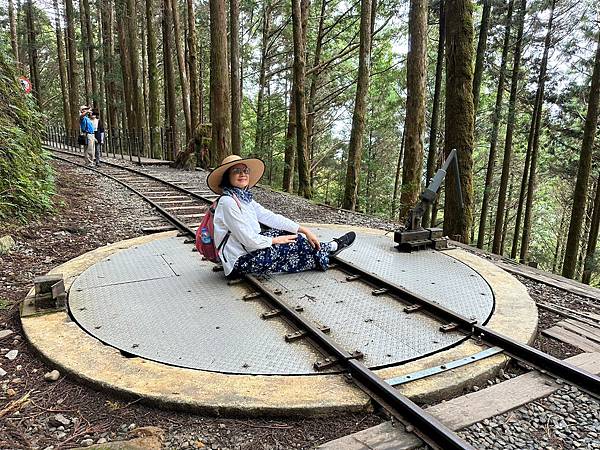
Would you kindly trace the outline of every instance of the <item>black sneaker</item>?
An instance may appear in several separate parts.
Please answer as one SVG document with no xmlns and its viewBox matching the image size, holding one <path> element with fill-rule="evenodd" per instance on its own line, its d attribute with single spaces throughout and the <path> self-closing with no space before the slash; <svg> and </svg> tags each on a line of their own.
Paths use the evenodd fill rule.
<svg viewBox="0 0 600 450">
<path fill-rule="evenodd" d="M 356 237 L 356 233 L 351 231 L 345 234 L 338 238 L 332 239 L 338 244 L 338 248 L 330 254 L 333 256 L 337 255 L 341 251 L 351 246 L 354 242 Z"/>
</svg>

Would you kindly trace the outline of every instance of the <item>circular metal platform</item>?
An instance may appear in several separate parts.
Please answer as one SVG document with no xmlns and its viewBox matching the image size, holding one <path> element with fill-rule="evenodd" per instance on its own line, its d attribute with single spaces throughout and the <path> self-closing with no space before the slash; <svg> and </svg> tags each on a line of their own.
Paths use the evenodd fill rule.
<svg viewBox="0 0 600 450">
<path fill-rule="evenodd" d="M 323 357 L 302 341 L 286 343 L 283 335 L 295 331 L 278 318 L 263 320 L 260 316 L 269 309 L 260 300 L 244 301 L 242 297 L 246 292 L 242 286 L 228 286 L 222 273 L 213 273 L 211 263 L 201 261 L 199 255 L 181 238 L 171 237 L 123 250 L 91 266 L 74 281 L 69 294 L 69 309 L 74 320 L 94 337 L 129 354 L 176 366 L 231 374 L 292 375 L 314 374 L 313 362 Z M 308 318 L 331 328 L 331 337 L 349 351 L 360 350 L 365 354 L 364 363 L 373 368 L 392 366 L 438 352 L 463 340 L 462 334 L 439 332 L 439 323 L 421 314 L 405 314 L 401 303 L 387 295 L 373 296 L 370 287 L 361 282 L 347 282 L 343 273 L 332 270 L 325 272 L 312 271 L 295 274 L 279 274 L 264 278 L 266 283 L 292 305 L 301 305 Z M 340 254 L 341 258 L 482 323 L 488 320 L 494 308 L 494 296 L 488 284 L 476 271 L 451 256 L 452 252 L 425 251 L 408 254 L 397 252 L 390 236 L 359 234 L 355 245 Z M 341 233 L 334 229 L 315 229 L 323 241 Z"/>
</svg>

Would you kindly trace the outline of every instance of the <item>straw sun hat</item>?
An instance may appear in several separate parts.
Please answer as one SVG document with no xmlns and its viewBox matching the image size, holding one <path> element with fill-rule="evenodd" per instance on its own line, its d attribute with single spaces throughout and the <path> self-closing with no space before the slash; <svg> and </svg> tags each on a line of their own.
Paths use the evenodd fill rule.
<svg viewBox="0 0 600 450">
<path fill-rule="evenodd" d="M 212 191 L 218 194 L 222 194 L 223 188 L 220 186 L 223 176 L 228 169 L 238 164 L 244 164 L 250 169 L 249 178 L 249 188 L 254 186 L 261 178 L 265 169 L 265 165 L 262 160 L 255 158 L 242 158 L 238 155 L 231 155 L 225 158 L 224 158 L 220 166 L 211 171 L 207 178 L 207 184 Z"/>
</svg>

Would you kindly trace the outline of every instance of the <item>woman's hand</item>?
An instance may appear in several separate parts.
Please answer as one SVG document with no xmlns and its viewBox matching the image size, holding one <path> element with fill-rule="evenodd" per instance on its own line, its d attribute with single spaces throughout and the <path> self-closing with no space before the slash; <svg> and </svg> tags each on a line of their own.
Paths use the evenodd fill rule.
<svg viewBox="0 0 600 450">
<path fill-rule="evenodd" d="M 318 250 L 320 249 L 320 242 L 316 235 L 309 229 L 303 226 L 300 226 L 298 230 L 300 232 L 304 234 L 312 247 Z"/>
<path fill-rule="evenodd" d="M 284 244 L 293 243 L 297 238 L 297 234 L 292 234 L 294 235 L 285 235 L 279 236 L 272 238 L 272 243 L 275 244 Z"/>
</svg>

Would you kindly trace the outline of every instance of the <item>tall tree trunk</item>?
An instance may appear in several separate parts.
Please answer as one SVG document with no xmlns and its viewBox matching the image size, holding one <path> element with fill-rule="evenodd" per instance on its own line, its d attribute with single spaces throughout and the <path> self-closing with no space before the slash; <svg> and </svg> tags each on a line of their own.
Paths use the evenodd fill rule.
<svg viewBox="0 0 600 450">
<path fill-rule="evenodd" d="M 445 33 L 445 11 L 444 6 L 445 0 L 440 0 L 439 5 L 439 29 L 438 33 L 439 37 L 438 41 L 436 67 L 434 95 L 433 99 L 429 139 L 429 144 L 426 173 L 426 182 L 428 183 L 433 178 L 438 154 L 437 144 L 439 125 L 439 113 L 441 94 L 441 87 L 444 61 Z M 433 226 L 431 219 L 432 206 L 428 205 L 423 217 L 423 227 Z"/>
<path fill-rule="evenodd" d="M 182 36 L 180 28 L 179 10 L 177 0 L 171 0 L 170 3 L 171 6 L 174 30 L 173 30 L 178 64 L 184 116 L 186 127 L 186 137 L 188 141 L 192 136 L 192 130 L 190 110 L 190 87 L 186 68 L 183 45 L 182 44 Z M 223 11 L 225 8 L 223 4 Z"/>
<path fill-rule="evenodd" d="M 199 122 L 204 124 L 204 76 L 205 58 L 205 54 L 204 47 L 202 43 L 204 41 L 200 41 L 199 48 L 198 69 L 198 106 Z"/>
<path fill-rule="evenodd" d="M 256 115 L 256 126 L 254 152 L 257 155 L 261 155 L 264 150 L 264 136 L 265 132 L 264 119 L 264 92 L 266 85 L 266 70 L 268 54 L 271 14 L 270 4 L 267 2 L 263 4 L 263 8 L 261 50 L 261 59 L 259 73 Z"/>
<path fill-rule="evenodd" d="M 213 163 L 220 163 L 222 159 L 231 154 L 231 119 L 229 85 L 229 75 L 227 53 L 227 21 L 225 7 L 225 2 L 217 0 L 209 0 L 210 12 L 211 58 L 211 68 L 210 73 L 211 83 L 210 96 L 212 131 Z"/>
<path fill-rule="evenodd" d="M 396 219 L 398 193 L 401 181 L 402 168 L 402 164 L 404 153 L 406 130 L 406 120 L 405 120 L 402 134 L 400 151 L 398 155 L 396 168 L 395 179 L 392 201 L 391 210 L 391 214 L 390 219 Z"/>
<path fill-rule="evenodd" d="M 193 0 L 187 0 L 187 8 L 188 38 L 187 38 L 189 53 L 189 69 L 190 95 L 190 116 L 192 131 L 192 135 L 196 136 L 198 126 L 201 122 L 200 101 L 199 83 L 198 60 L 197 40 L 196 29 L 196 18 Z"/>
<path fill-rule="evenodd" d="M 283 189 L 287 192 L 293 192 L 294 182 L 294 173 L 298 165 L 296 142 L 296 100 L 296 94 L 294 74 L 292 72 L 292 79 L 290 93 L 290 103 L 286 135 L 285 154 L 284 158 Z M 306 121 L 307 130 L 306 133 L 307 151 L 312 150 L 312 136 L 314 120 L 314 99 L 313 94 L 316 98 L 316 85 L 318 74 L 314 73 L 311 79 L 311 86 L 307 108 L 308 109 Z M 302 18 L 302 40 L 306 43 L 307 31 L 307 25 L 308 16 L 307 6 L 304 1 L 301 6 Z M 319 30 L 316 37 L 315 58 L 314 62 L 320 59 L 322 32 L 322 17 L 319 18 Z M 324 0 L 321 5 L 321 12 L 323 12 L 327 0 Z"/>
<path fill-rule="evenodd" d="M 452 149 L 457 149 L 460 174 L 460 182 L 464 204 L 464 209 L 460 204 L 455 177 L 454 168 L 451 168 L 445 180 L 444 234 L 451 236 L 458 235 L 468 243 L 472 221 L 473 193 L 472 179 L 474 118 L 473 113 L 473 74 L 472 70 L 473 58 L 473 24 L 471 4 L 470 0 L 448 0 L 446 15 L 446 90 L 445 113 L 445 151 L 447 156 Z"/>
<path fill-rule="evenodd" d="M 77 66 L 76 47 L 74 23 L 74 12 L 72 0 L 65 0 L 65 18 L 67 27 L 68 55 L 69 62 L 68 66 L 69 72 L 68 76 L 69 82 L 69 103 L 71 110 L 70 118 L 71 122 L 71 130 L 74 132 L 79 129 L 79 117 L 78 113 L 79 105 L 79 98 L 78 93 L 80 89 L 79 84 L 79 80 Z"/>
<path fill-rule="evenodd" d="M 137 23 L 136 0 L 127 0 L 127 20 L 129 55 L 129 62 L 131 66 L 130 72 L 132 77 L 131 81 L 131 85 L 133 89 L 132 96 L 132 102 L 135 124 L 135 128 L 139 131 L 143 129 L 145 125 L 144 112 L 144 101 L 142 93 L 139 58 L 138 28 Z"/>
<path fill-rule="evenodd" d="M 117 20 L 117 32 L 119 44 L 119 49 L 122 77 L 122 83 L 125 105 L 126 129 L 134 129 L 136 126 L 136 120 L 134 116 L 133 95 L 134 85 L 133 87 L 132 78 L 129 48 L 127 41 L 127 13 L 126 0 L 116 0 L 115 4 Z"/>
<path fill-rule="evenodd" d="M 490 140 L 490 148 L 486 173 L 480 219 L 478 232 L 477 243 L 477 248 L 483 248 L 485 238 L 490 196 L 491 192 L 496 161 L 497 145 L 499 131 L 502 112 L 504 89 L 506 74 L 506 69 L 510 40 L 514 0 L 509 0 L 505 29 L 503 46 L 500 69 L 498 80 L 496 98 L 494 110 L 492 118 L 492 130 Z"/>
<path fill-rule="evenodd" d="M 559 227 L 556 231 L 556 243 L 553 260 L 552 269 L 552 273 L 556 273 L 557 264 L 558 264 L 561 245 L 563 238 L 562 233 L 564 226 L 566 218 L 566 214 L 565 209 L 562 209 L 560 222 Z"/>
<path fill-rule="evenodd" d="M 97 72 L 98 80 L 98 90 L 97 94 L 98 100 L 98 108 L 105 127 L 107 126 L 106 106 L 105 85 L 105 78 L 106 74 L 101 66 Z M 97 19 L 95 33 L 98 45 L 98 55 L 99 61 L 97 61 L 99 66 L 104 57 L 104 50 L 102 47 L 102 0 L 96 0 L 96 17 Z M 103 147 L 108 151 L 108 146 Z"/>
<path fill-rule="evenodd" d="M 169 156 L 175 156 L 178 148 L 177 134 L 177 120 L 176 97 L 175 81 L 174 66 L 172 56 L 174 48 L 173 44 L 172 27 L 172 9 L 170 3 L 171 0 L 163 0 L 163 48 L 165 99 L 165 121 L 167 148 L 165 150 Z M 172 148 L 168 148 L 169 144 Z"/>
<path fill-rule="evenodd" d="M 503 255 L 504 253 L 504 245 L 506 241 L 506 237 L 509 223 L 509 214 L 505 214 L 503 220 L 502 232 L 501 237 L 500 246 L 498 254 Z M 514 173 L 510 173 L 510 181 L 508 193 L 508 202 L 510 203 L 512 199 L 514 187 Z"/>
<path fill-rule="evenodd" d="M 231 150 L 233 154 L 241 155 L 241 106 L 240 83 L 239 39 L 239 9 L 240 7 L 239 0 L 230 0 L 230 46 L 231 90 L 231 127 L 232 141 Z"/>
<path fill-rule="evenodd" d="M 18 41 L 17 30 L 16 15 L 14 9 L 14 5 L 13 0 L 8 0 L 8 9 L 10 32 L 11 43 L 11 47 L 14 59 L 17 64 L 19 60 L 19 54 Z"/>
<path fill-rule="evenodd" d="M 87 49 L 87 53 L 89 66 L 89 71 L 91 86 L 91 99 L 94 107 L 98 107 L 98 101 L 99 93 L 97 79 L 96 75 L 94 43 L 93 36 L 90 13 L 89 0 L 82 0 L 84 11 L 84 18 L 81 20 L 85 20 L 85 33 L 84 44 Z"/>
<path fill-rule="evenodd" d="M 294 80 L 296 96 L 296 142 L 298 161 L 299 194 L 309 199 L 313 196 L 310 181 L 310 161 L 307 144 L 307 136 L 305 87 L 306 42 L 304 38 L 303 27 L 303 11 L 306 11 L 308 4 L 308 0 L 292 0 L 292 11 L 294 54 Z"/>
<path fill-rule="evenodd" d="M 527 186 L 528 182 L 531 157 L 531 152 L 533 140 L 534 122 L 537 116 L 538 102 L 536 97 L 532 114 L 532 120 L 528 137 L 528 143 L 519 193 L 517 211 L 515 219 L 515 223 L 511 253 L 511 258 L 516 258 L 518 246 L 521 222 L 522 218 Z"/>
<path fill-rule="evenodd" d="M 598 121 L 598 114 L 600 90 L 600 33 L 597 46 L 588 102 L 588 106 L 581 149 L 577 179 L 573 196 L 573 203 L 565 254 L 562 275 L 569 278 L 573 278 L 578 245 L 580 238 L 583 216 L 587 195 L 588 184 L 591 168 L 591 164 L 594 142 Z"/>
<path fill-rule="evenodd" d="M 574 278 L 578 277 L 583 272 L 584 266 L 584 256 L 587 250 L 587 243 L 589 236 L 591 221 L 593 213 L 593 199 L 590 194 L 585 214 L 585 222 L 582 228 L 582 235 L 580 240 L 578 243 L 579 249 L 578 253 L 577 266 L 575 271 Z"/>
<path fill-rule="evenodd" d="M 293 188 L 293 181 L 296 162 L 296 148 L 295 144 L 296 128 L 296 95 L 293 82 L 292 82 L 288 120 L 286 135 L 284 163 L 284 169 L 282 187 L 285 192 L 292 192 Z"/>
<path fill-rule="evenodd" d="M 27 64 L 28 55 L 26 49 L 26 22 L 24 27 L 23 24 L 23 16 L 27 14 L 24 10 L 25 6 L 22 4 L 21 0 L 17 0 L 16 9 L 16 20 L 17 40 L 18 54 L 19 58 L 17 67 L 22 71 Z M 28 1 L 25 0 L 24 4 Z"/>
<path fill-rule="evenodd" d="M 409 16 L 409 52 L 407 58 L 407 100 L 406 107 L 407 113 L 405 119 L 406 139 L 400 202 L 400 221 L 405 221 L 409 211 L 415 204 L 421 189 L 421 180 L 423 157 L 423 136 L 425 121 L 425 95 L 427 72 L 427 0 L 411 0 Z"/>
<path fill-rule="evenodd" d="M 139 34 L 141 39 L 140 53 L 141 57 L 141 85 L 142 99 L 144 106 L 142 117 L 143 128 L 144 134 L 149 125 L 149 117 L 148 102 L 145 100 L 149 98 L 148 76 L 147 47 L 147 36 L 145 22 L 145 6 L 143 12 L 140 7 L 140 20 L 141 22 Z M 144 142 L 144 152 L 149 146 L 149 142 Z"/>
<path fill-rule="evenodd" d="M 26 11 L 27 35 L 30 75 L 32 86 L 33 94 L 37 104 L 40 109 L 42 108 L 42 100 L 40 78 L 37 47 L 37 29 L 34 17 L 32 0 L 28 0 Z"/>
<path fill-rule="evenodd" d="M 53 3 L 55 14 L 55 29 L 57 45 L 57 51 L 59 71 L 61 91 L 63 110 L 63 114 L 65 129 L 69 131 L 71 124 L 69 119 L 70 109 L 68 98 L 68 88 L 67 83 L 68 83 L 66 70 L 64 48 L 60 23 L 60 12 L 58 4 L 58 0 L 54 0 Z"/>
<path fill-rule="evenodd" d="M 482 0 L 483 8 L 478 41 L 475 66 L 473 81 L 473 93 L 474 113 L 475 117 L 477 114 L 481 84 L 483 72 L 483 66 L 487 44 L 488 32 L 490 19 L 490 15 L 492 7 L 492 0 Z M 510 1 L 509 7 L 512 8 L 513 1 Z"/>
<path fill-rule="evenodd" d="M 506 133 L 505 138 L 502 171 L 499 190 L 493 241 L 492 252 L 502 254 L 503 240 L 503 232 L 502 225 L 504 221 L 503 218 L 505 214 L 507 189 L 510 175 L 510 166 L 512 158 L 512 147 L 515 124 L 516 106 L 521 58 L 524 24 L 526 12 L 526 0 L 521 0 L 520 12 L 518 20 L 518 28 L 513 58 L 513 66 L 512 71 Z"/>
<path fill-rule="evenodd" d="M 554 16 L 554 11 L 556 0 L 552 0 L 550 16 L 548 24 L 548 28 L 545 40 L 543 57 L 541 64 L 538 82 L 539 104 L 533 137 L 533 142 L 531 156 L 531 164 L 529 172 L 529 177 L 526 203 L 525 208 L 523 231 L 520 253 L 520 260 L 524 262 L 528 261 L 528 254 L 531 230 L 531 221 L 533 209 L 533 197 L 535 192 L 536 176 L 536 171 L 540 130 L 544 97 L 548 56 L 551 43 L 552 27 Z"/>
<path fill-rule="evenodd" d="M 310 87 L 307 108 L 307 145 L 309 149 L 312 148 L 312 139 L 314 130 L 315 114 L 315 104 L 320 72 L 319 70 L 313 70 L 311 74 Z M 315 50 L 312 68 L 317 68 L 320 63 L 321 58 L 323 34 L 326 8 L 327 4 L 327 0 L 322 0 L 321 5 L 317 32 L 315 44 Z M 306 35 L 306 28 L 304 32 Z"/>
<path fill-rule="evenodd" d="M 150 152 L 151 156 L 156 158 L 161 156 L 161 145 L 159 132 L 160 122 L 160 112 L 159 108 L 160 104 L 157 100 L 159 97 L 159 70 L 157 58 L 156 35 L 154 15 L 154 4 L 153 0 L 146 0 L 145 4 L 146 12 L 146 29 L 147 35 L 146 39 L 147 49 L 148 73 L 148 88 L 149 94 L 148 103 L 148 114 L 150 147 Z"/>
<path fill-rule="evenodd" d="M 582 278 L 582 282 L 590 285 L 592 273 L 595 269 L 596 257 L 596 249 L 600 224 L 600 175 L 596 182 L 596 187 L 593 210 L 585 258 Z"/>
<path fill-rule="evenodd" d="M 87 25 L 85 12 L 85 8 L 83 4 L 83 0 L 79 0 L 80 35 L 83 60 L 83 67 L 85 104 L 88 105 L 91 103 L 91 76 L 89 62 L 89 45 L 85 42 L 87 38 L 87 33 L 86 29 Z"/>
<path fill-rule="evenodd" d="M 371 0 L 361 0 L 360 39 L 359 58 L 358 77 L 350 140 L 348 150 L 348 162 L 346 176 L 344 199 L 343 208 L 351 210 L 355 210 L 357 201 L 357 194 L 360 178 L 360 172 L 362 156 L 363 138 L 365 123 L 365 113 L 368 93 L 371 50 L 371 40 L 372 36 L 371 25 L 372 20 L 371 15 L 371 10 L 372 4 Z"/>
<path fill-rule="evenodd" d="M 112 0 L 101 1 L 102 42 L 103 60 L 103 68 L 105 75 L 105 81 L 106 101 L 108 122 L 109 128 L 117 128 L 118 124 L 117 89 L 115 81 L 114 64 L 115 53 L 114 38 L 114 27 L 113 4 Z"/>
</svg>

